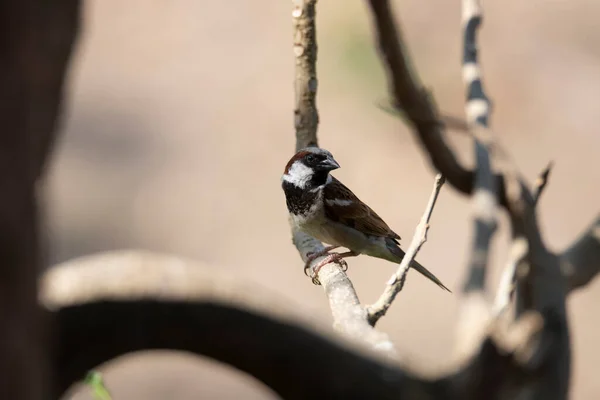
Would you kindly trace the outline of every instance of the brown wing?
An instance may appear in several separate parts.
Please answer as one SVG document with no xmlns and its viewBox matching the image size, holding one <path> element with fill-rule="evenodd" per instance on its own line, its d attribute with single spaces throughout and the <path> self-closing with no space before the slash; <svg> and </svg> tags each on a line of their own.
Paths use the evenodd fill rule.
<svg viewBox="0 0 600 400">
<path fill-rule="evenodd" d="M 339 222 L 352 227 L 368 235 L 385 237 L 397 240 L 401 237 L 390 229 L 390 228 L 373 210 L 354 195 L 352 191 L 332 176 L 332 182 L 326 185 L 324 189 L 324 196 L 325 212 L 328 218 L 334 221 Z"/>
</svg>

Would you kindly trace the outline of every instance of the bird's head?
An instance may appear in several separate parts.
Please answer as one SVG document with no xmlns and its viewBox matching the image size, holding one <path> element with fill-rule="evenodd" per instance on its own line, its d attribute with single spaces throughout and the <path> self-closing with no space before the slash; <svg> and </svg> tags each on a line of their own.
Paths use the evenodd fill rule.
<svg viewBox="0 0 600 400">
<path fill-rule="evenodd" d="M 282 180 L 290 183 L 302 189 L 310 189 L 321 186 L 327 183 L 329 178 L 329 172 L 341 167 L 328 150 L 315 147 L 308 147 L 297 152 L 288 162 L 285 168 Z"/>
</svg>

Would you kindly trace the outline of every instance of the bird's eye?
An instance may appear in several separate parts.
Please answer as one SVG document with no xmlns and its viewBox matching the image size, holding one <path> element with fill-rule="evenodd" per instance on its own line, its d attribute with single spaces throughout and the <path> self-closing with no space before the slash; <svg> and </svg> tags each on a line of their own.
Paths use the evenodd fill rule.
<svg viewBox="0 0 600 400">
<path fill-rule="evenodd" d="M 311 163 L 315 161 L 315 156 L 313 155 L 309 155 L 306 157 L 306 161 L 309 163 Z"/>
</svg>

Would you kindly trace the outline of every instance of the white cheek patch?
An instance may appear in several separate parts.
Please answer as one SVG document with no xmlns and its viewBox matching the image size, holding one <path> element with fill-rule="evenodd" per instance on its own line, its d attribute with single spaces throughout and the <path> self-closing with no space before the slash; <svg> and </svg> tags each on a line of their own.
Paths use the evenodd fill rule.
<svg viewBox="0 0 600 400">
<path fill-rule="evenodd" d="M 354 203 L 350 200 L 340 199 L 327 199 L 326 202 L 328 205 L 333 206 L 349 206 L 353 204 Z"/>
<path fill-rule="evenodd" d="M 288 173 L 283 175 L 282 179 L 300 188 L 305 188 L 308 183 L 311 179 L 314 173 L 313 169 L 305 165 L 299 161 L 295 161 L 289 169 Z"/>
</svg>

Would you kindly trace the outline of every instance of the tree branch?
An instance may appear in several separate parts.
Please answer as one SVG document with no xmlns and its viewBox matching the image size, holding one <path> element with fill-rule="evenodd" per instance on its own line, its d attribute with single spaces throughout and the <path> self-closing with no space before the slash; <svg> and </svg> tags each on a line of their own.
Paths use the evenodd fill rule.
<svg viewBox="0 0 600 400">
<path fill-rule="evenodd" d="M 377 301 L 372 305 L 367 307 L 368 317 L 369 322 L 373 327 L 381 317 L 385 315 L 397 295 L 403 288 L 410 265 L 415 258 L 422 245 L 427 241 L 427 235 L 429 227 L 429 222 L 440 191 L 446 179 L 439 173 L 435 178 L 432 192 L 425 211 L 416 229 L 411 242 L 399 267 L 389 280 L 384 291 Z"/>
<path fill-rule="evenodd" d="M 328 398 L 415 399 L 428 400 L 474 398 L 493 399 L 495 387 L 505 377 L 527 383 L 536 377 L 536 371 L 523 370 L 516 361 L 520 348 L 509 343 L 500 351 L 490 340 L 483 343 L 481 356 L 477 359 L 441 366 L 404 366 L 354 341 L 348 341 L 333 331 L 300 313 L 297 306 L 283 302 L 277 297 L 230 277 L 221 275 L 201 264 L 173 256 L 140 251 L 118 251 L 83 257 L 53 267 L 42 277 L 40 300 L 57 320 L 57 346 L 54 366 L 57 382 L 53 398 L 59 398 L 74 383 L 84 378 L 89 370 L 117 357 L 131 352 L 152 349 L 172 349 L 213 358 L 242 370 L 261 381 L 284 399 Z M 535 330 L 535 324 L 529 323 L 515 333 L 529 337 Z M 495 369 L 483 370 L 479 367 L 481 361 L 495 365 Z"/>
<path fill-rule="evenodd" d="M 315 20 L 315 8 L 316 0 L 294 0 L 294 9 L 292 13 L 294 24 L 294 51 L 296 58 L 295 88 L 296 94 L 295 122 L 296 134 L 296 150 L 309 146 L 318 146 L 317 134 L 318 120 L 318 113 L 316 107 L 316 95 L 317 87 L 316 66 L 317 50 Z M 335 328 L 350 338 L 361 342 L 380 352 L 384 352 L 391 357 L 396 357 L 396 352 L 393 344 L 387 335 L 376 330 L 369 324 L 366 311 L 360 302 L 352 283 L 340 266 L 335 263 L 330 263 L 319 270 L 317 280 L 322 285 L 329 300 Z M 324 247 L 319 241 L 306 234 L 292 229 L 292 239 L 300 254 L 303 261 L 307 261 L 307 254 L 321 251 Z M 321 257 L 311 262 L 311 267 L 325 258 Z"/>
<path fill-rule="evenodd" d="M 537 205 L 538 201 L 546 186 L 548 181 L 551 170 L 553 166 L 553 162 L 551 161 L 539 176 L 536 182 L 536 187 L 533 198 L 534 198 L 534 205 Z"/>
<path fill-rule="evenodd" d="M 513 228 L 511 247 L 507 263 L 502 273 L 500 283 L 495 297 L 493 314 L 497 316 L 505 311 L 509 307 L 515 287 L 515 275 L 518 271 L 520 266 L 521 274 L 525 273 L 526 267 L 526 258 L 528 251 L 528 246 L 527 239 L 521 235 L 517 234 Z M 541 172 L 535 184 L 536 188 L 533 197 L 534 207 L 537 206 L 540 197 L 547 184 L 553 163 L 551 161 L 546 168 Z"/>
<path fill-rule="evenodd" d="M 390 94 L 398 111 L 406 114 L 416 136 L 425 150 L 435 169 L 445 176 L 452 187 L 465 194 L 473 194 L 475 173 L 467 169 L 461 164 L 444 138 L 443 129 L 443 124 L 430 94 L 420 83 L 416 72 L 411 72 L 409 67 L 408 52 L 404 44 L 400 29 L 396 25 L 393 11 L 388 0 L 369 0 L 370 7 L 373 15 L 373 24 L 376 31 L 378 48 L 384 61 L 384 66 L 388 81 Z M 503 176 L 496 175 L 496 185 L 500 203 L 505 206 L 505 198 Z"/>
<path fill-rule="evenodd" d="M 402 393 L 428 390 L 426 381 L 406 375 L 397 367 L 386 362 L 357 344 L 345 340 L 328 328 L 301 314 L 296 307 L 255 287 L 215 273 L 214 269 L 178 257 L 138 251 L 123 251 L 82 257 L 54 267 L 41 280 L 41 302 L 56 316 L 58 345 L 54 366 L 58 382 L 54 398 L 59 398 L 71 385 L 84 377 L 88 370 L 117 357 L 131 352 L 149 349 L 172 349 L 207 356 L 241 369 L 260 380 L 284 399 L 312 399 L 316 393 L 327 398 L 374 398 L 381 399 L 406 398 Z"/>
<path fill-rule="evenodd" d="M 456 349 L 459 354 L 468 355 L 476 353 L 487 332 L 490 318 L 489 308 L 485 295 L 485 279 L 488 268 L 491 243 L 497 224 L 497 189 L 490 157 L 493 135 L 488 129 L 490 105 L 483 88 L 477 50 L 477 33 L 482 17 L 482 9 L 477 1 L 463 0 L 462 9 L 463 37 L 463 65 L 462 70 L 463 80 L 466 87 L 466 103 L 465 107 L 467 122 L 474 137 L 474 149 L 476 162 L 475 185 L 472 200 L 474 215 L 474 229 L 469 271 L 463 288 L 461 309 L 457 326 Z"/>
<path fill-rule="evenodd" d="M 600 214 L 596 219 L 582 236 L 560 256 L 561 268 L 564 275 L 567 278 L 569 291 L 575 290 L 585 286 L 593 280 L 600 270 Z"/>
<path fill-rule="evenodd" d="M 377 331 L 369 324 L 367 312 L 360 302 L 351 281 L 337 264 L 331 263 L 321 268 L 319 272 L 319 280 L 323 286 L 329 301 L 334 322 L 334 327 L 348 337 L 357 341 L 365 343 L 375 350 L 386 353 L 390 356 L 396 356 L 396 352 L 393 344 L 387 334 Z M 301 232 L 294 232 L 293 240 L 304 262 L 307 258 L 307 253 L 322 250 L 323 246 L 319 241 Z M 324 257 L 320 257 L 314 263 L 318 262 Z"/>
<path fill-rule="evenodd" d="M 37 183 L 43 175 L 44 167 L 51 155 L 52 145 L 58 135 L 56 129 L 62 105 L 63 84 L 77 32 L 79 20 L 79 1 L 44 2 L 22 0 L 18 1 L 3 1 L 0 6 L 0 159 L 0 303 L 0 397 L 8 399 L 37 400 L 44 398 L 51 383 L 49 336 L 51 321 L 45 318 L 44 312 L 37 302 L 37 277 L 44 261 L 39 232 L 40 220 L 39 194 Z"/>
<path fill-rule="evenodd" d="M 484 100 L 467 102 L 468 122 L 475 137 L 479 179 L 475 182 L 473 173 L 462 167 L 444 140 L 435 108 L 429 96 L 409 71 L 406 53 L 388 1 L 384 0 L 370 0 L 379 47 L 385 66 L 391 93 L 399 110 L 405 111 L 414 128 L 415 132 L 436 168 L 446 177 L 451 185 L 463 193 L 471 193 L 475 187 L 493 187 L 494 181 L 500 202 L 509 212 L 513 229 L 517 237 L 526 238 L 528 251 L 525 259 L 531 270 L 520 284 L 519 297 L 521 305 L 519 319 L 509 324 L 503 323 L 499 320 L 491 320 L 491 326 L 485 322 L 491 314 L 485 301 L 482 297 L 485 278 L 486 252 L 474 251 L 469 278 L 465 286 L 465 292 L 479 295 L 479 301 L 463 301 L 463 321 L 480 319 L 474 336 L 481 337 L 489 331 L 494 343 L 502 347 L 502 336 L 508 337 L 510 332 L 522 326 L 535 327 L 536 323 L 527 323 L 543 317 L 544 329 L 522 341 L 521 348 L 527 355 L 528 368 L 545 367 L 544 373 L 529 389 L 534 398 L 564 398 L 568 387 L 570 352 L 564 305 L 564 282 L 557 274 L 557 258 L 548 252 L 543 244 L 532 205 L 533 197 L 514 167 L 510 166 L 501 174 L 490 180 L 491 172 L 484 171 L 493 138 L 487 128 L 487 103 L 479 81 L 479 69 L 463 68 L 463 74 L 467 81 L 474 82 L 469 91 L 470 100 Z M 476 15 L 480 9 L 478 1 L 466 0 L 462 2 L 464 15 L 476 18 L 468 18 L 465 34 L 465 68 L 476 54 L 474 33 L 479 21 Z M 487 205 L 488 215 L 480 211 L 480 222 L 489 226 L 477 228 L 481 234 L 476 238 L 482 246 L 475 244 L 474 248 L 487 249 L 492 232 L 489 212 L 493 209 L 494 199 L 489 199 L 491 190 L 487 190 Z M 474 351 L 480 342 L 476 340 L 469 350 Z M 495 153 L 501 153 L 501 149 L 495 145 Z M 493 368 L 491 364 L 483 364 L 484 368 Z M 536 329 L 523 329 L 530 334 Z M 480 317 L 469 317 L 469 313 Z M 524 390 L 521 384 L 517 390 Z M 509 181 L 506 186 L 506 175 Z"/>
<path fill-rule="evenodd" d="M 316 70 L 317 48 L 315 19 L 316 15 L 316 0 L 293 0 L 294 7 L 292 13 L 293 20 L 295 65 L 295 109 L 296 151 L 305 147 L 318 146 L 317 135 L 319 116 L 316 106 L 316 96 L 318 84 Z"/>
</svg>

